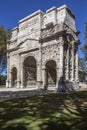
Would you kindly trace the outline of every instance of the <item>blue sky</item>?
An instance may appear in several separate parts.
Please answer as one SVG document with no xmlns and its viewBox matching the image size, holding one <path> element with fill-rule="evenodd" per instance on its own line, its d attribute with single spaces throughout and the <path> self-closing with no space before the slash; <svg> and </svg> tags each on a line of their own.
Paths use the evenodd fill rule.
<svg viewBox="0 0 87 130">
<path fill-rule="evenodd" d="M 79 47 L 79 56 L 82 56 L 82 54 L 80 50 L 80 48 L 84 43 L 85 42 L 84 40 L 85 24 L 86 20 L 87 22 L 87 1 L 85 0 L 78 0 L 80 1 L 72 0 L 0 0 L 0 25 L 4 25 L 5 28 L 11 28 L 11 29 L 15 27 L 16 26 L 18 26 L 18 21 L 23 18 L 27 16 L 37 10 L 40 9 L 45 12 L 48 9 L 54 6 L 58 7 L 64 5 L 62 4 L 66 4 L 75 15 L 76 17 L 76 25 L 77 29 L 82 33 L 79 36 L 80 42 L 81 40 L 81 45 Z"/>
</svg>

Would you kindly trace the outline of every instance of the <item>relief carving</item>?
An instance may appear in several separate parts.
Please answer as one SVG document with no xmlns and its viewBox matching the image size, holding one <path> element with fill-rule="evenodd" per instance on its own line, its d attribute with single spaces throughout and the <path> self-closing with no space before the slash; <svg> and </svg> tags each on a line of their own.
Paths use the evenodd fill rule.
<svg viewBox="0 0 87 130">
<path fill-rule="evenodd" d="M 59 24 L 53 25 L 54 24 L 50 25 L 46 28 L 41 30 L 41 39 L 47 39 L 48 37 L 48 41 L 50 36 L 52 40 L 53 36 L 54 36 L 59 32 L 64 31 L 63 26 L 63 24 Z"/>
<path fill-rule="evenodd" d="M 23 30 L 29 27 L 39 23 L 39 18 L 37 17 L 33 19 L 32 19 L 27 22 L 25 22 L 27 23 L 20 28 L 22 30 Z"/>
<path fill-rule="evenodd" d="M 72 35 L 72 36 L 76 42 L 77 40 L 78 42 L 78 39 L 74 31 L 73 32 L 71 28 L 68 28 L 70 27 L 65 24 L 64 25 L 64 30 L 66 31 L 67 37 L 67 41 L 70 42 L 69 36 L 70 35 Z M 68 34 L 69 34 L 69 35 L 68 35 Z"/>
<path fill-rule="evenodd" d="M 47 28 L 42 30 L 41 35 L 42 40 L 43 39 L 48 37 L 53 36 L 53 34 L 57 33 L 59 28 L 59 26 L 57 25 L 53 26 L 53 24 L 51 27 L 47 27 Z"/>
<path fill-rule="evenodd" d="M 49 45 L 51 46 L 46 46 L 42 48 L 42 65 L 44 66 L 46 61 L 48 60 L 52 60 L 52 59 L 56 61 L 59 61 L 59 57 L 60 53 L 59 46 L 57 45 Z"/>
</svg>

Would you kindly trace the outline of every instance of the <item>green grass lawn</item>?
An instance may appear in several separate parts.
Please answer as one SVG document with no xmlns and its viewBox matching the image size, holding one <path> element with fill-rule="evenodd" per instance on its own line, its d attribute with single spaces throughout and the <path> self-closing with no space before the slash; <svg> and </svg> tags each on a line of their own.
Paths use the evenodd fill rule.
<svg viewBox="0 0 87 130">
<path fill-rule="evenodd" d="M 51 94 L 43 96 L 39 96 L 30 98 L 19 99 L 10 101 L 0 101 L 0 130 L 87 130 L 87 91 L 81 91 L 79 92 L 75 92 L 71 94 Z"/>
</svg>

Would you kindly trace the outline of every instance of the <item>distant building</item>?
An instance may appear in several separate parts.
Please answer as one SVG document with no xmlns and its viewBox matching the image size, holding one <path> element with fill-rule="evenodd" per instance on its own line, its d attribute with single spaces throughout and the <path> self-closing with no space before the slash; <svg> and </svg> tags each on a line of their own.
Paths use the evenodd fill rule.
<svg viewBox="0 0 87 130">
<path fill-rule="evenodd" d="M 48 10 L 44 13 L 40 10 L 39 10 L 19 21 L 19 26 L 13 29 L 12 32 L 12 36 L 10 40 L 7 45 L 8 52 L 7 55 L 8 68 L 7 71 L 7 78 L 6 87 L 28 88 L 33 89 L 45 88 L 46 89 L 57 89 L 59 85 L 60 81 L 61 77 L 62 78 L 64 82 L 70 82 L 74 83 L 78 81 L 78 49 L 79 41 L 77 35 L 78 37 L 78 32 L 75 25 L 75 17 L 68 7 L 64 5 L 58 8 L 54 7 Z"/>
</svg>

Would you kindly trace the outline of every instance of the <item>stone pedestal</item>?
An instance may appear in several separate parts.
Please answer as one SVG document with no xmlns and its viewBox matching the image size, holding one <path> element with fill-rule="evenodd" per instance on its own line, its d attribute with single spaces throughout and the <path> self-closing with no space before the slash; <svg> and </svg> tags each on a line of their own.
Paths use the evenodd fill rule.
<svg viewBox="0 0 87 130">
<path fill-rule="evenodd" d="M 46 87 L 46 69 L 44 67 L 42 70 L 42 73 L 43 85 L 44 90 Z"/>
<path fill-rule="evenodd" d="M 6 88 L 9 88 L 9 80 L 6 80 Z"/>
<path fill-rule="evenodd" d="M 18 79 L 17 81 L 17 88 L 20 88 L 20 83 L 21 83 Z"/>
</svg>

